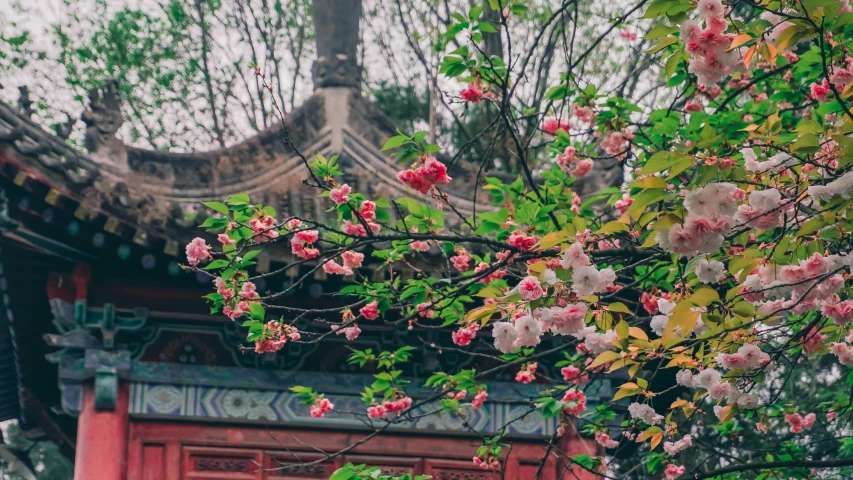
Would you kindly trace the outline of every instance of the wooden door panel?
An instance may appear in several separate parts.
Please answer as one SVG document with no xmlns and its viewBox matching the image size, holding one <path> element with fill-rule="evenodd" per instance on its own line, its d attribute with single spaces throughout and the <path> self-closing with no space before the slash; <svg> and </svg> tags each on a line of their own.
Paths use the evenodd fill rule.
<svg viewBox="0 0 853 480">
<path fill-rule="evenodd" d="M 142 464 L 144 467 L 141 471 L 141 480 L 161 480 L 166 478 L 166 449 L 164 444 L 144 444 L 142 447 Z"/>
<path fill-rule="evenodd" d="M 383 475 L 401 476 L 407 473 L 412 475 L 423 474 L 423 460 L 419 458 L 370 455 L 349 455 L 344 457 L 343 463 L 351 463 L 357 465 L 363 464 L 380 467 Z"/>
<path fill-rule="evenodd" d="M 472 461 L 424 459 L 424 474 L 432 475 L 434 480 L 500 480 L 500 474 L 482 469 L 474 465 Z"/>
<path fill-rule="evenodd" d="M 323 457 L 315 453 L 305 452 L 265 452 L 265 473 L 264 480 L 313 480 L 320 479 L 327 480 L 336 469 L 342 464 L 339 456 L 332 460 L 310 465 L 305 465 Z"/>
<path fill-rule="evenodd" d="M 188 480 L 261 480 L 262 466 L 263 465 L 261 452 L 247 449 L 220 448 L 185 446 L 183 450 L 183 479 Z"/>
</svg>

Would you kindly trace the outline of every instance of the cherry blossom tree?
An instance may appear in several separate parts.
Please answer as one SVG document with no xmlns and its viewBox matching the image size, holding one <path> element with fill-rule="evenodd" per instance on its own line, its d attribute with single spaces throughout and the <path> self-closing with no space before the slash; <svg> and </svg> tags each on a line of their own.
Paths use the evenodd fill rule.
<svg viewBox="0 0 853 480">
<path fill-rule="evenodd" d="M 248 329 L 247 342 L 258 354 L 339 335 L 354 341 L 365 324 L 379 323 L 442 331 L 450 345 L 423 344 L 412 334 L 412 345 L 393 352 L 353 351 L 350 363 L 375 370 L 376 382 L 364 390 L 364 422 L 373 428 L 360 442 L 320 459 L 336 457 L 404 422 L 415 408 L 436 404 L 435 411 L 463 417 L 489 400 L 485 381 L 501 374 L 547 386 L 529 406 L 560 424 L 554 437 L 543 439 L 543 458 L 605 478 L 850 478 L 853 473 L 851 390 L 853 383 L 853 304 L 848 283 L 853 263 L 850 211 L 853 188 L 853 72 L 853 9 L 848 0 L 641 0 L 628 4 L 592 37 L 578 42 L 571 21 L 581 2 L 567 1 L 540 21 L 533 48 L 513 49 L 513 29 L 529 12 L 524 2 L 489 1 L 501 15 L 486 20 L 481 6 L 453 14 L 446 33 L 461 45 L 444 51 L 439 74 L 459 82 L 457 101 L 482 108 L 491 120 L 478 136 L 505 139 L 521 174 L 514 182 L 486 176 L 481 187 L 491 198 L 470 211 L 457 206 L 446 193 L 457 181 L 448 172 L 449 160 L 424 132 L 402 132 L 384 146 L 400 159 L 399 181 L 413 192 L 406 198 L 369 198 L 346 184 L 336 158 L 302 158 L 310 180 L 338 221 L 322 223 L 258 205 L 244 194 L 205 204 L 214 214 L 203 225 L 219 242 L 197 238 L 187 246 L 188 269 L 209 273 L 217 289 L 207 297 L 213 307 Z M 285 244 L 297 260 L 271 276 L 297 264 L 332 275 L 352 275 L 356 280 L 336 293 L 347 303 L 343 308 L 303 311 L 276 302 L 303 282 L 303 276 L 281 291 L 258 292 L 252 267 L 257 254 L 274 243 Z M 663 105 L 638 104 L 608 79 L 592 82 L 584 69 L 590 50 L 609 36 L 636 42 L 638 29 L 652 45 L 644 55 L 662 79 Z M 471 355 L 480 367 L 435 373 L 424 383 L 434 394 L 413 401 L 402 371 L 416 349 L 431 348 Z M 536 75 L 528 63 L 539 38 L 558 35 L 566 70 L 550 82 L 544 103 L 532 110 L 516 97 Z M 625 167 L 623 188 L 579 196 L 579 185 L 608 159 Z M 502 472 L 509 443 L 498 435 L 471 452 L 474 464 Z M 572 455 L 561 451 L 556 438 L 577 428 L 597 441 L 599 455 Z M 293 388 L 316 417 L 336 408 L 322 393 L 307 385 Z M 618 387 L 594 408 L 587 405 L 588 388 L 608 377 Z M 332 478 L 385 478 L 375 469 L 348 465 Z M 484 33 L 503 33 L 504 56 L 487 53 Z M 369 265 L 391 272 L 382 282 L 363 277 L 359 269 Z M 296 328 L 301 318 L 323 318 L 322 327 Z"/>
</svg>

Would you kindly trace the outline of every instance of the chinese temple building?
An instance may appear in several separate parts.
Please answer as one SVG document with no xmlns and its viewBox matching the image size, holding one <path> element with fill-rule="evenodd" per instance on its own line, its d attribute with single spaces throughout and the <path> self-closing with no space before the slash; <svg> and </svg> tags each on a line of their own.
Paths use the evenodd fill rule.
<svg viewBox="0 0 853 480">
<path fill-rule="evenodd" d="M 202 231 L 197 228 L 207 215 L 199 204 L 242 192 L 283 212 L 323 220 L 327 206 L 303 183 L 309 172 L 283 139 L 281 124 L 223 150 L 182 154 L 145 150 L 125 145 L 116 135 L 122 123 L 121 107 L 115 84 L 90 93 L 90 107 L 84 114 L 86 152 L 69 146 L 67 127 L 51 132 L 33 122 L 26 94 L 17 105 L 0 104 L 0 395 L 0 420 L 18 419 L 24 431 L 37 431 L 54 442 L 75 463 L 75 480 L 324 479 L 347 461 L 381 466 L 384 474 L 423 473 L 440 480 L 501 478 L 474 465 L 471 460 L 482 439 L 467 432 L 459 418 L 444 413 L 419 417 L 329 460 L 309 463 L 354 444 L 372 431 L 352 415 L 336 411 L 316 420 L 288 389 L 304 384 L 329 397 L 339 411 L 365 411 L 359 394 L 374 376 L 347 364 L 348 345 L 377 351 L 420 344 L 418 334 L 439 345 L 449 343 L 449 334 L 373 324 L 363 326 L 364 333 L 352 343 L 337 335 L 315 345 L 292 343 L 280 352 L 258 355 L 240 350 L 247 332 L 223 315 L 212 315 L 201 297 L 211 291 L 209 278 L 183 272 L 183 246 Z M 393 123 L 361 94 L 360 68 L 356 59 L 361 3 L 351 0 L 314 0 L 318 55 L 313 67 L 315 93 L 284 119 L 294 142 L 305 157 L 338 155 L 349 184 L 376 197 L 416 196 L 397 180 L 395 161 L 380 149 L 395 132 Z M 554 435 L 556 423 L 533 410 L 521 421 L 508 424 L 506 439 L 514 444 L 507 460 L 507 479 L 532 479 L 540 469 L 540 459 L 547 457 L 538 479 L 581 478 L 589 474 L 546 453 L 546 439 Z M 481 409 L 468 411 L 467 421 L 482 432 L 501 432 L 508 420 L 528 410 L 539 388 L 515 383 L 509 377 L 488 382 L 489 399 Z M 352 279 L 313 274 L 303 280 L 311 265 L 289 268 L 285 279 L 258 283 L 258 291 L 275 290 L 301 281 L 296 292 L 283 298 L 285 305 L 307 308 L 333 308 L 341 300 L 330 295 Z M 434 371 L 473 367 L 472 357 L 423 346 L 406 372 L 417 386 Z M 451 201 L 462 211 L 471 212 L 477 168 L 457 163 Z M 257 272 L 270 272 L 293 261 L 288 251 L 272 246 L 258 256 Z M 595 444 L 571 432 L 559 439 L 559 449 L 567 454 L 598 454 Z M 429 391 L 412 388 L 411 396 L 424 398 Z M 366 277 L 384 275 L 386 270 L 366 271 Z M 299 329 L 311 328 L 311 319 L 305 319 Z"/>
</svg>

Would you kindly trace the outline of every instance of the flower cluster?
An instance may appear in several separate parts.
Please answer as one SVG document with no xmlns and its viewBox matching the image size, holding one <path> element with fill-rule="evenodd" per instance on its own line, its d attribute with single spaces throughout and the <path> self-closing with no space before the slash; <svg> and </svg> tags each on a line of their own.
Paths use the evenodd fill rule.
<svg viewBox="0 0 853 480">
<path fill-rule="evenodd" d="M 587 158 L 581 159 L 577 154 L 577 149 L 572 146 L 567 146 L 562 153 L 556 155 L 555 160 L 559 167 L 564 171 L 574 177 L 582 177 L 591 171 L 594 165 L 593 160 Z"/>
<path fill-rule="evenodd" d="M 433 186 L 441 186 L 449 184 L 452 178 L 447 175 L 447 169 L 445 165 L 433 157 L 427 157 L 417 168 L 400 171 L 397 175 L 399 180 L 409 187 L 422 194 L 426 194 L 431 190 Z"/>
<path fill-rule="evenodd" d="M 323 397 L 318 397 L 315 401 L 313 405 L 309 408 L 310 416 L 316 418 L 322 418 L 326 412 L 334 410 L 334 405 L 328 399 Z"/>
<path fill-rule="evenodd" d="M 741 57 L 738 51 L 729 49 L 734 37 L 724 33 L 728 25 L 723 15 L 724 9 L 721 0 L 699 0 L 698 11 L 705 21 L 707 27 L 703 30 L 696 22 L 688 19 L 684 21 L 680 28 L 681 40 L 685 42 L 687 51 L 692 55 L 688 69 L 698 77 L 700 84 L 707 85 L 715 84 L 733 72 L 741 69 L 743 65 Z"/>
<path fill-rule="evenodd" d="M 188 263 L 193 266 L 198 265 L 201 261 L 205 261 L 212 258 L 211 252 L 211 247 L 207 245 L 204 239 L 197 237 L 186 245 L 186 254 Z"/>
<path fill-rule="evenodd" d="M 461 327 L 457 330 L 452 333 L 452 339 L 455 344 L 461 346 L 468 346 L 475 337 L 477 333 L 480 328 L 480 324 L 474 323 L 465 327 Z"/>
<path fill-rule="evenodd" d="M 537 369 L 538 363 L 534 362 L 529 364 L 525 367 L 518 371 L 514 381 L 526 384 L 531 383 L 535 378 L 535 373 Z"/>
<path fill-rule="evenodd" d="M 572 126 L 570 121 L 566 121 L 552 117 L 545 117 L 542 124 L 542 129 L 544 133 L 551 136 L 555 136 L 557 134 L 558 130 L 562 130 L 568 132 Z"/>
<path fill-rule="evenodd" d="M 791 433 L 800 433 L 805 429 L 810 429 L 813 425 L 816 419 L 816 415 L 813 412 L 803 416 L 798 413 L 794 413 L 792 414 L 785 414 L 784 417 L 785 422 L 789 424 Z"/>
<path fill-rule="evenodd" d="M 563 405 L 563 411 L 572 416 L 578 417 L 585 411 L 587 399 L 583 392 L 572 387 L 571 389 L 567 390 L 562 399 Z"/>
<path fill-rule="evenodd" d="M 744 191 L 729 183 L 712 183 L 712 184 L 687 192 L 684 201 L 684 206 L 688 213 L 683 224 L 675 223 L 670 229 L 662 228 L 658 233 L 656 239 L 664 249 L 686 256 L 693 256 L 703 253 L 713 253 L 721 247 L 725 236 L 729 233 L 734 225 L 733 216 L 738 213 L 736 200 L 742 200 L 746 196 Z"/>
<path fill-rule="evenodd" d="M 312 259 L 320 256 L 320 251 L 313 246 L 319 240 L 319 231 L 315 230 L 300 230 L 295 233 L 291 239 L 291 250 L 294 255 L 303 259 Z"/>
</svg>

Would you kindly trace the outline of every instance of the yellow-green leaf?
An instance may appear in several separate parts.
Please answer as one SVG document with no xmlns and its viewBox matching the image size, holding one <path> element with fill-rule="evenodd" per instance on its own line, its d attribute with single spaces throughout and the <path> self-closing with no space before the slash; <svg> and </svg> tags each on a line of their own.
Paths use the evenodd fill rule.
<svg viewBox="0 0 853 480">
<path fill-rule="evenodd" d="M 598 356 L 587 368 L 591 369 L 599 366 L 616 360 L 621 358 L 621 354 L 614 351 L 605 351 Z"/>
<path fill-rule="evenodd" d="M 720 300 L 719 294 L 712 288 L 707 287 L 698 289 L 690 296 L 690 300 L 695 306 L 705 307 L 715 302 L 719 302 Z"/>
</svg>

